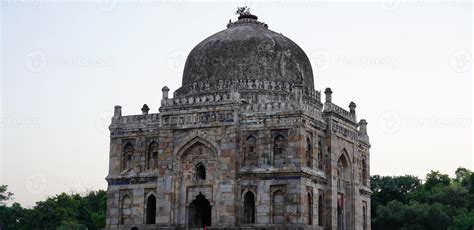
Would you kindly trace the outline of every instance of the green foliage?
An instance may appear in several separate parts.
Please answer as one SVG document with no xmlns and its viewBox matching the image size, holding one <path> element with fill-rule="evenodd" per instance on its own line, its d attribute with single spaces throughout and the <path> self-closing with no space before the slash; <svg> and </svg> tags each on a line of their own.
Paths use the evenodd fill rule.
<svg viewBox="0 0 474 230">
<path fill-rule="evenodd" d="M 419 188 L 421 184 L 421 180 L 416 177 L 412 176 L 403 176 L 391 177 L 387 176 L 381 177 L 377 175 L 371 177 L 371 188 L 373 192 L 371 204 L 372 204 L 372 216 L 376 215 L 375 210 L 378 205 L 387 205 L 388 202 L 393 201 L 397 201 L 406 204 L 409 200 L 409 194 L 415 191 Z"/>
<path fill-rule="evenodd" d="M 444 211 L 446 207 L 440 204 L 431 205 L 418 203 L 416 202 L 410 204 L 406 204 L 396 201 L 391 201 L 385 206 L 379 206 L 373 227 L 377 229 L 430 229 L 434 230 L 439 229 L 446 229 L 450 221 L 448 214 Z"/>
<path fill-rule="evenodd" d="M 87 230 L 87 227 L 75 221 L 62 221 L 58 228 L 55 229 L 58 230 L 68 230 L 72 229 L 79 230 Z"/>
<path fill-rule="evenodd" d="M 4 202 L 9 200 L 13 197 L 13 193 L 7 191 L 8 186 L 6 185 L 0 185 L 0 206 L 5 205 L 5 203 Z"/>
<path fill-rule="evenodd" d="M 454 217 L 454 218 L 452 225 L 447 229 L 452 230 L 472 230 L 474 227 L 474 211 L 472 211 L 468 213 L 464 213 Z"/>
<path fill-rule="evenodd" d="M 450 184 L 451 180 L 447 174 L 442 174 L 438 171 L 431 171 L 428 175 L 427 173 L 426 181 L 424 185 L 425 189 L 430 190 L 437 186 L 446 186 Z"/>
<path fill-rule="evenodd" d="M 0 206 L 0 228 L 5 229 L 82 229 L 99 229 L 105 227 L 106 206 L 107 198 L 105 191 L 101 190 L 96 192 L 90 192 L 83 196 L 76 194 L 68 194 L 64 193 L 48 198 L 44 201 L 38 202 L 33 209 L 26 209 L 21 207 L 18 203 L 14 203 L 11 207 Z"/>
<path fill-rule="evenodd" d="M 474 173 L 464 168 L 458 168 L 455 173 L 456 177 L 452 178 L 437 171 L 432 171 L 427 174 L 425 183 L 421 183 L 421 180 L 412 176 L 385 177 L 375 176 L 371 176 L 371 187 L 373 192 L 372 199 L 372 228 L 376 230 L 379 229 L 413 229 L 428 230 L 447 229 L 451 230 L 458 229 L 474 229 L 474 190 L 472 186 L 474 179 Z"/>
<path fill-rule="evenodd" d="M 91 214 L 91 220 L 94 226 L 98 228 L 105 228 L 106 218 L 106 217 L 105 213 L 100 213 L 96 212 Z"/>
</svg>

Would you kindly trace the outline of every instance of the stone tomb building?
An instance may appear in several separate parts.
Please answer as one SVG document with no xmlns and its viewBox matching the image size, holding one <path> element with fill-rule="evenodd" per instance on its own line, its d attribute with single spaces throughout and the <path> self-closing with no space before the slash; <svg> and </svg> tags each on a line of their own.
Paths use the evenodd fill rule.
<svg viewBox="0 0 474 230">
<path fill-rule="evenodd" d="M 332 102 L 332 92 L 329 87 L 324 91 L 325 101 L 321 102 L 321 92 L 315 90 L 311 64 L 303 50 L 287 37 L 268 29 L 267 24 L 258 21 L 256 16 L 242 13 L 236 22 L 229 22 L 226 29 L 209 37 L 197 45 L 189 54 L 184 69 L 181 88 L 177 89 L 171 99 L 167 86 L 163 87 L 160 113 L 150 113 L 147 105 L 143 106 L 141 115 L 122 116 L 120 106 L 116 106 L 110 129 L 110 156 L 109 173 L 107 177 L 108 187 L 107 229 L 178 229 L 207 227 L 211 229 L 251 228 L 278 229 L 370 229 L 370 194 L 369 183 L 370 161 L 367 122 L 356 118 L 356 105 L 351 102 L 347 111 Z"/>
</svg>

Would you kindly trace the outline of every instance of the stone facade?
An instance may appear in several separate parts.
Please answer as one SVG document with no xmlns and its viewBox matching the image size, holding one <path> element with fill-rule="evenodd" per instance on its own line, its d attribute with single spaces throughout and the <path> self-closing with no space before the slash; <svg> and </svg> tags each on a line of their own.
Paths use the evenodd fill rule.
<svg viewBox="0 0 474 230">
<path fill-rule="evenodd" d="M 109 173 L 107 177 L 108 191 L 107 229 L 178 229 L 206 227 L 211 228 L 318 229 L 351 229 L 366 230 L 370 229 L 369 141 L 366 120 L 356 120 L 355 104 L 351 101 L 348 111 L 332 103 L 332 91 L 328 87 L 325 92 L 325 103 L 321 102 L 321 93 L 315 90 L 312 82 L 305 84 L 305 78 L 313 78 L 310 64 L 305 55 L 299 62 L 270 63 L 275 65 L 285 65 L 290 72 L 278 72 L 280 77 L 272 78 L 276 74 L 270 70 L 268 77 L 250 77 L 214 76 L 207 78 L 200 76 L 195 82 L 192 74 L 198 74 L 189 62 L 203 55 L 192 51 L 186 65 L 183 85 L 170 99 L 168 87 L 163 88 L 161 106 L 158 113 L 149 113 L 148 105 L 143 106 L 141 115 L 122 116 L 120 106 L 116 106 L 110 127 L 111 131 Z M 229 41 L 241 45 L 240 41 L 255 40 L 227 31 L 237 28 L 241 34 L 244 29 L 252 29 L 255 36 L 262 36 L 259 31 L 269 30 L 266 24 L 258 22 L 253 15 L 241 15 L 238 21 L 229 24 L 225 37 L 210 37 L 214 43 Z M 290 48 L 282 51 L 275 48 L 272 52 L 301 53 Z M 300 69 L 302 77 L 284 77 Z"/>
</svg>

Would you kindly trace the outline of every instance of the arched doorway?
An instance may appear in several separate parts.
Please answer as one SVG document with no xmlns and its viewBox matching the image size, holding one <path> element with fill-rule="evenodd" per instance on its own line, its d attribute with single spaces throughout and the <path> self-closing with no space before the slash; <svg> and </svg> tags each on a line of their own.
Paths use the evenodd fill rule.
<svg viewBox="0 0 474 230">
<path fill-rule="evenodd" d="M 313 223 L 313 201 L 312 194 L 310 193 L 308 193 L 307 196 L 308 213 L 308 225 L 312 225 Z"/>
<path fill-rule="evenodd" d="M 366 205 L 364 202 L 363 209 L 363 230 L 367 230 L 367 213 L 366 206 L 364 205 Z"/>
<path fill-rule="evenodd" d="M 247 167 L 256 167 L 258 162 L 258 157 L 256 154 L 256 139 L 254 136 L 250 135 L 251 136 L 247 137 L 245 144 L 245 148 L 244 159 L 243 165 Z"/>
<path fill-rule="evenodd" d="M 319 195 L 318 202 L 318 225 L 320 226 L 324 226 L 324 221 L 323 217 L 324 215 L 323 200 L 323 196 L 321 195 Z"/>
<path fill-rule="evenodd" d="M 201 228 L 205 226 L 211 226 L 211 207 L 210 203 L 205 197 L 203 194 L 199 193 L 196 197 L 190 204 L 188 210 L 188 226 L 190 227 L 194 227 Z"/>
<path fill-rule="evenodd" d="M 249 191 L 245 193 L 244 198 L 244 223 L 255 223 L 255 201 L 254 194 L 251 192 Z"/>
<path fill-rule="evenodd" d="M 146 207 L 146 224 L 155 224 L 156 212 L 156 199 L 154 195 L 150 195 L 147 200 Z"/>
<path fill-rule="evenodd" d="M 347 152 L 344 150 L 337 162 L 337 208 L 337 229 L 342 230 L 351 229 L 352 217 L 352 204 L 351 189 L 352 185 L 350 167 L 350 163 L 347 157 Z"/>
<path fill-rule="evenodd" d="M 313 168 L 313 156 L 312 139 L 309 137 L 307 137 L 306 142 L 306 166 L 310 168 Z"/>
</svg>

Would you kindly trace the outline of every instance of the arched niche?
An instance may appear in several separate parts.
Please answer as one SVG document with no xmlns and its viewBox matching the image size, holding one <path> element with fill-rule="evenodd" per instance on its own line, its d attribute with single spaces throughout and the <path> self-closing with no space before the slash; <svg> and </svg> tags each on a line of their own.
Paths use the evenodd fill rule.
<svg viewBox="0 0 474 230">
<path fill-rule="evenodd" d="M 256 198 L 255 194 L 251 191 L 247 190 L 243 195 L 243 223 L 249 224 L 254 223 L 255 223 L 256 205 L 255 204 Z"/>
<path fill-rule="evenodd" d="M 350 229 L 352 221 L 352 211 L 353 207 L 352 186 L 353 185 L 352 176 L 351 164 L 350 159 L 346 150 L 344 149 L 340 155 L 337 161 L 336 175 L 337 185 L 337 213 L 336 217 L 337 221 L 337 229 Z"/>
</svg>

